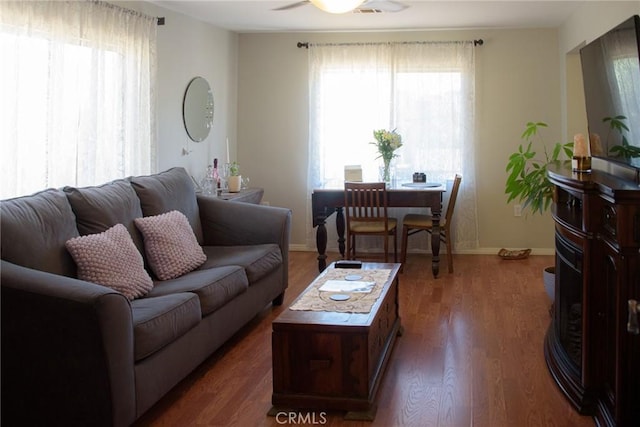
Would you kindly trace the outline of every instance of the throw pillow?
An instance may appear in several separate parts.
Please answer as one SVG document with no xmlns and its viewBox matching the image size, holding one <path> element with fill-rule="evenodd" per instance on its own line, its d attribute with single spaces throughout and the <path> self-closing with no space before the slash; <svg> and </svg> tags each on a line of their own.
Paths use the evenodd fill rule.
<svg viewBox="0 0 640 427">
<path fill-rule="evenodd" d="M 198 242 L 186 216 L 180 212 L 175 210 L 159 215 L 134 219 L 135 223 L 143 236 L 145 251 L 149 265 L 157 277 L 162 280 L 166 280 L 178 277 L 197 268 L 206 261 L 206 256 Z"/>
<path fill-rule="evenodd" d="M 82 236 L 68 240 L 65 245 L 77 265 L 79 279 L 99 284 L 117 290 L 131 300 L 144 295 L 152 289 L 153 283 L 151 278 L 144 268 L 143 258 L 135 246 L 131 237 L 124 225 L 118 224 L 101 233 Z"/>
</svg>

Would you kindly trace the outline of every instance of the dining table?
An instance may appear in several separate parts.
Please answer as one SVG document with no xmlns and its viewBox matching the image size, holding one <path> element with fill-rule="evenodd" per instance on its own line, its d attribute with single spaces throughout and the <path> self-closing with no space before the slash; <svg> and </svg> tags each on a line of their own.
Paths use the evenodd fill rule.
<svg viewBox="0 0 640 427">
<path fill-rule="evenodd" d="M 332 187 L 312 189 L 312 216 L 313 226 L 316 230 L 316 243 L 318 255 L 318 268 L 321 273 L 326 267 L 326 258 L 327 236 L 326 221 L 331 215 L 336 214 L 336 229 L 338 237 L 338 249 L 344 259 L 345 253 L 345 228 L 344 207 L 345 201 L 344 188 Z M 443 194 L 446 190 L 446 186 L 439 183 L 398 183 L 387 187 L 387 207 L 430 208 L 433 222 L 432 236 L 440 236 L 440 220 L 442 209 Z M 439 267 L 440 238 L 431 238 L 432 262 L 432 273 L 434 278 L 438 277 Z"/>
</svg>

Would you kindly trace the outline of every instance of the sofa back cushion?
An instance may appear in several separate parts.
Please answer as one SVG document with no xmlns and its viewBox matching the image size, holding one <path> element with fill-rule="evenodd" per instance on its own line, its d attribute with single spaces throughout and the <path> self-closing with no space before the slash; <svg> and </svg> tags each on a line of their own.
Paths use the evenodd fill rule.
<svg viewBox="0 0 640 427">
<path fill-rule="evenodd" d="M 134 223 L 135 219 L 143 216 L 139 198 L 128 180 L 117 180 L 100 186 L 83 188 L 65 187 L 64 190 L 75 215 L 78 230 L 81 235 L 97 234 L 106 231 L 117 224 L 121 224 L 125 226 L 139 252 L 144 255 L 144 250 L 142 238 Z"/>
<path fill-rule="evenodd" d="M 65 247 L 65 242 L 71 238 L 79 236 L 75 216 L 64 192 L 56 189 L 49 189 L 30 196 L 21 197 L 2 201 L 0 217 L 1 255 L 2 259 L 22 266 L 65 276 L 75 277 L 76 271 L 75 264 Z"/>
<path fill-rule="evenodd" d="M 203 241 L 203 236 L 194 184 L 190 176 L 184 168 L 178 167 L 150 176 L 132 177 L 130 182 L 138 195 L 144 217 L 163 214 L 175 210 L 182 212 L 187 218 L 200 245 Z"/>
</svg>

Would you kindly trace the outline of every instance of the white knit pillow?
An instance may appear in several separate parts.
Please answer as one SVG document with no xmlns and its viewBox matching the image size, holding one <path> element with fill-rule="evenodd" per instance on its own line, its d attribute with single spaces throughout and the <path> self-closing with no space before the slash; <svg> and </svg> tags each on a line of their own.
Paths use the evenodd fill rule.
<svg viewBox="0 0 640 427">
<path fill-rule="evenodd" d="M 186 216 L 180 212 L 175 210 L 160 215 L 138 218 L 134 220 L 143 237 L 146 256 L 149 265 L 157 277 L 162 280 L 166 280 L 178 277 L 197 268 L 206 261 L 206 256 L 198 242 Z"/>
<path fill-rule="evenodd" d="M 144 295 L 152 289 L 153 283 L 151 278 L 144 268 L 144 262 L 131 237 L 124 225 L 118 224 L 101 233 L 88 235 L 72 238 L 64 244 L 77 265 L 77 275 L 79 279 L 99 284 L 117 290 L 131 300 Z"/>
</svg>

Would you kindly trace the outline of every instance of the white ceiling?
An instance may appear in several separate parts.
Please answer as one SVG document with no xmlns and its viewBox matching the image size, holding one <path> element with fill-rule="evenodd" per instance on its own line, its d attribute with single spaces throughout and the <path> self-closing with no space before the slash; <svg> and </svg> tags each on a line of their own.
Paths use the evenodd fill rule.
<svg viewBox="0 0 640 427">
<path fill-rule="evenodd" d="M 155 4 L 213 24 L 218 27 L 238 32 L 336 31 L 372 31 L 443 29 L 491 28 L 528 28 L 559 27 L 584 1 L 578 0 L 562 1 L 540 0 L 523 1 L 519 0 L 475 1 L 450 0 L 446 1 L 424 0 L 397 0 L 410 7 L 402 11 L 393 13 L 367 14 L 349 13 L 338 15 L 326 13 L 309 4 L 287 10 L 272 10 L 300 1 L 294 0 L 150 0 Z"/>
</svg>

